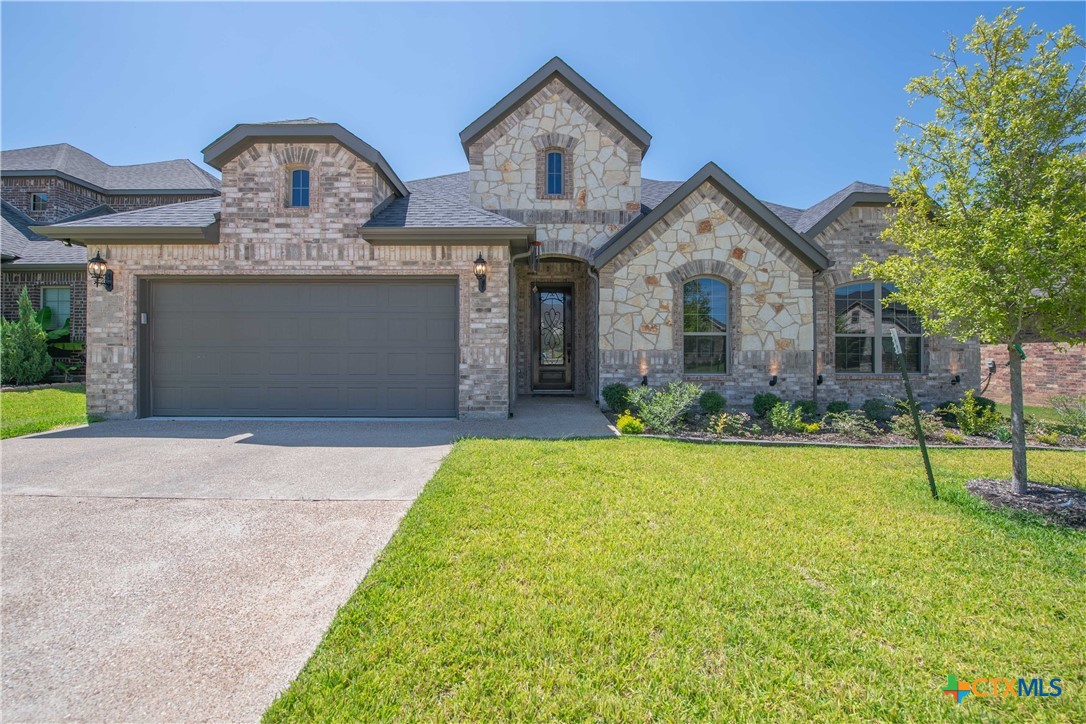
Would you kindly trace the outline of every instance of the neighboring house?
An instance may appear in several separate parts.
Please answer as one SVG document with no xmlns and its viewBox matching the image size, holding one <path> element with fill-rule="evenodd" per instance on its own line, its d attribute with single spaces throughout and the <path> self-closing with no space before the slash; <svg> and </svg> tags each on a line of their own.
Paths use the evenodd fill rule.
<svg viewBox="0 0 1086 724">
<path fill-rule="evenodd" d="M 30 225 L 77 222 L 114 213 L 215 196 L 219 193 L 219 180 L 186 159 L 128 166 L 111 166 L 67 143 L 0 152 L 0 186 L 3 223 L 0 238 L 0 313 L 9 320 L 18 317 L 17 300 L 25 285 L 35 308 L 51 307 L 53 326 L 61 327 L 70 316 L 72 337 L 79 341 L 86 336 L 86 250 L 30 231 Z"/>
<path fill-rule="evenodd" d="M 732 406 L 748 406 L 757 392 L 774 391 L 787 399 L 862 400 L 902 391 L 887 345 L 891 326 L 903 333 L 917 394 L 932 401 L 955 397 L 954 374 L 965 387 L 978 384 L 979 347 L 940 337 L 920 337 L 918 319 L 901 306 L 883 310 L 884 287 L 851 277 L 850 269 L 865 253 L 881 259 L 895 250 L 880 239 L 890 198 L 885 187 L 854 183 L 807 210 L 761 202 L 715 164 L 708 164 L 683 183 L 642 179 L 641 162 L 652 141 L 648 132 L 556 57 L 460 133 L 469 171 L 404 184 L 379 152 L 341 126 L 312 119 L 235 126 L 204 149 L 205 162 L 223 172 L 222 197 L 36 228 L 37 232 L 100 250 L 114 276 L 114 291 L 90 287 L 88 412 L 116 418 L 159 415 L 362 416 L 506 416 L 518 396 L 536 394 L 598 395 L 603 385 L 687 379 L 721 391 Z"/>
</svg>

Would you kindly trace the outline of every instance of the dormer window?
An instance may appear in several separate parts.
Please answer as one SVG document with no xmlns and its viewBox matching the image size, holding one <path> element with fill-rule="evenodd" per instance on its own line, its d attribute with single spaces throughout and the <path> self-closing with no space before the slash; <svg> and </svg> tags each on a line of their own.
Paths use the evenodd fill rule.
<svg viewBox="0 0 1086 724">
<path fill-rule="evenodd" d="M 291 171 L 291 206 L 304 208 L 310 205 L 309 185 L 310 181 L 310 175 L 308 170 L 300 169 Z"/>
<path fill-rule="evenodd" d="M 560 151 L 549 151 L 547 154 L 547 195 L 558 196 L 564 194 L 563 181 L 563 176 L 564 154 Z"/>
<path fill-rule="evenodd" d="M 42 212 L 46 211 L 48 202 L 48 193 L 42 192 L 31 194 L 31 212 Z"/>
</svg>

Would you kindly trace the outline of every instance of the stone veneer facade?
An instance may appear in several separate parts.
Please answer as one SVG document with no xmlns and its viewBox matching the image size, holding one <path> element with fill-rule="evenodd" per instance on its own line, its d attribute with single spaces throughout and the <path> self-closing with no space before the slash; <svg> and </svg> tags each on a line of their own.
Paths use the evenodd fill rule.
<svg viewBox="0 0 1086 724">
<path fill-rule="evenodd" d="M 103 246 L 103 254 L 114 271 L 114 292 L 95 287 L 89 290 L 88 411 L 110 418 L 131 418 L 139 414 L 137 371 L 139 367 L 139 281 L 165 277 L 304 277 L 343 278 L 367 276 L 456 277 L 459 291 L 459 400 L 461 417 L 505 417 L 509 408 L 509 255 L 507 246 L 459 245 L 382 246 L 366 242 L 359 228 L 390 192 L 388 184 L 370 165 L 335 143 L 255 144 L 223 166 L 223 196 L 219 243 L 112 244 Z M 301 167 L 311 169 L 311 206 L 304 209 L 283 206 L 288 170 Z M 490 265 L 486 294 L 478 293 L 471 263 L 484 248 Z"/>
</svg>

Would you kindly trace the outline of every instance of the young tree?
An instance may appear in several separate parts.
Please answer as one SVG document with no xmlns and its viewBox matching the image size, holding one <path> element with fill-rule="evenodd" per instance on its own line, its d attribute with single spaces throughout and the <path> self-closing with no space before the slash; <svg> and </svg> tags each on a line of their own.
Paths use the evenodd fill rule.
<svg viewBox="0 0 1086 724">
<path fill-rule="evenodd" d="M 47 337 L 36 317 L 25 286 L 18 300 L 19 320 L 15 322 L 4 322 L 2 336 L 2 358 L 0 364 L 3 379 L 23 385 L 37 383 L 48 375 L 52 367 L 52 360 L 48 353 Z"/>
<path fill-rule="evenodd" d="M 891 193 L 897 208 L 883 237 L 902 246 L 905 252 L 878 264 L 867 258 L 854 271 L 898 285 L 889 302 L 901 302 L 922 315 L 928 332 L 1007 346 L 1010 372 L 1013 488 L 1019 494 L 1026 492 L 1027 478 L 1021 356 L 1016 348 L 1028 329 L 1060 343 L 1082 343 L 1086 327 L 1086 93 L 1084 85 L 1083 41 L 1070 25 L 1054 33 L 1018 26 L 1018 12 L 1007 9 L 991 22 L 982 17 L 961 41 L 951 36 L 948 52 L 934 56 L 941 66 L 929 75 L 913 79 L 906 87 L 915 102 L 935 103 L 933 119 L 922 123 L 899 119 L 897 149 L 907 168 L 893 176 Z"/>
</svg>

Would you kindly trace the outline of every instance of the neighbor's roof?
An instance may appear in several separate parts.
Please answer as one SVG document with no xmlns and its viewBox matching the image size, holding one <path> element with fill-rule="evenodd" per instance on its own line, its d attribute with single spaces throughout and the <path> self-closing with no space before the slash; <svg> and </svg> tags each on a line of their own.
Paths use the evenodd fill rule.
<svg viewBox="0 0 1086 724">
<path fill-rule="evenodd" d="M 555 78 L 561 79 L 564 84 L 583 98 L 621 132 L 638 146 L 644 154 L 648 150 L 652 136 L 560 58 L 554 57 L 468 126 L 459 135 L 465 154 L 472 143 L 499 123 L 528 99 Z"/>
<path fill-rule="evenodd" d="M 214 241 L 217 237 L 218 214 L 222 200 L 218 197 L 197 200 L 142 209 L 75 221 L 63 222 L 51 225 L 34 225 L 31 231 L 48 234 L 53 239 L 69 239 L 80 244 L 89 240 L 108 239 L 120 242 L 130 238 Z"/>
<path fill-rule="evenodd" d="M 85 248 L 69 246 L 61 242 L 34 232 L 30 227 L 35 221 L 14 206 L 5 201 L 0 203 L 0 259 L 6 267 L 55 266 L 82 265 L 86 263 L 87 256 Z"/>
<path fill-rule="evenodd" d="M 314 118 L 238 124 L 203 149 L 204 162 L 215 168 L 221 169 L 224 164 L 235 157 L 243 150 L 257 140 L 288 143 L 292 141 L 335 141 L 377 169 L 401 197 L 407 195 L 407 189 L 380 152 L 339 124 L 327 122 Z"/>
<path fill-rule="evenodd" d="M 9 150 L 0 152 L 0 173 L 6 176 L 59 176 L 106 194 L 147 194 L 151 193 L 200 194 L 217 193 L 221 187 L 220 180 L 186 159 L 122 166 L 112 166 L 84 151 L 66 143 Z"/>
</svg>

